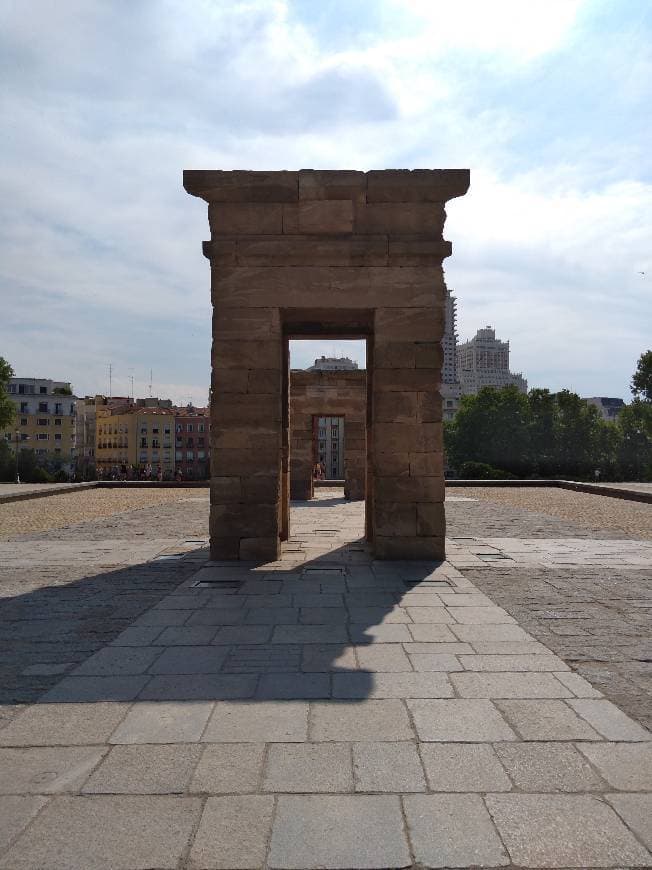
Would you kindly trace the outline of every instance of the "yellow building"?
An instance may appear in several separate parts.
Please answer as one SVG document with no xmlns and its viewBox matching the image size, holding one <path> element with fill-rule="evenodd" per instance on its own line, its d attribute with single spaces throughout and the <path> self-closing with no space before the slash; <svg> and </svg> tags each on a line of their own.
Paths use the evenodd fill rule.
<svg viewBox="0 0 652 870">
<path fill-rule="evenodd" d="M 76 406 L 78 399 L 73 395 L 70 383 L 54 381 L 49 379 L 19 378 L 10 378 L 8 386 L 9 396 L 16 406 L 16 414 L 13 424 L 2 433 L 15 451 L 17 447 L 33 449 L 41 462 L 53 461 L 60 464 L 67 473 L 74 472 L 76 457 Z"/>
<path fill-rule="evenodd" d="M 134 406 L 115 409 L 99 406 L 97 410 L 95 458 L 96 466 L 104 474 L 129 474 L 135 470 L 140 473 L 147 470 L 156 476 L 160 470 L 168 477 L 174 474 L 174 412 L 171 408 Z"/>
</svg>

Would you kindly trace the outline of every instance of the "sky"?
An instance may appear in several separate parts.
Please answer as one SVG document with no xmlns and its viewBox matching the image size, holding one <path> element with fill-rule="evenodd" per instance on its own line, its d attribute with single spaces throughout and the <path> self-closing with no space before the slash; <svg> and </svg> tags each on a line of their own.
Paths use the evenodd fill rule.
<svg viewBox="0 0 652 870">
<path fill-rule="evenodd" d="M 463 341 L 488 324 L 511 346 L 511 370 L 523 372 L 531 386 L 629 398 L 629 382 L 639 356 L 652 344 L 652 5 L 648 0 L 135 0 L 6 0 L 0 6 L 0 199 L 0 352 L 21 376 L 71 380 L 78 395 L 108 392 L 111 363 L 113 395 L 150 393 L 182 403 L 205 404 L 209 382 L 210 320 L 209 269 L 200 247 L 208 232 L 205 203 L 182 190 L 182 169 L 296 169 L 471 168 L 471 186 L 467 196 L 449 202 L 444 236 L 453 242 L 453 256 L 444 262 L 447 284 L 458 300 L 458 333 Z M 305 367 L 322 353 L 364 358 L 361 345 L 319 341 L 292 347 L 292 366 Z"/>
</svg>

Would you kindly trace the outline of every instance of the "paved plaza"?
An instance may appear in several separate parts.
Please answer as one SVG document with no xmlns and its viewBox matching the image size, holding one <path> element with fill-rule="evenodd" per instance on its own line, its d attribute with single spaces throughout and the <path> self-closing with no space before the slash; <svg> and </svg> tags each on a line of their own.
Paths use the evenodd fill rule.
<svg viewBox="0 0 652 870">
<path fill-rule="evenodd" d="M 0 505 L 0 627 L 2 720 L 0 724 L 0 868 L 196 868 L 416 868 L 429 867 L 627 868 L 652 866 L 652 770 L 650 652 L 652 541 L 645 530 L 652 507 L 640 503 L 641 531 L 617 518 L 625 503 L 601 496 L 564 493 L 577 508 L 575 521 L 536 502 L 532 509 L 449 489 L 447 563 L 373 562 L 363 541 L 363 504 L 343 501 L 340 490 L 319 490 L 318 499 L 292 508 L 291 537 L 279 561 L 261 565 L 207 561 L 208 491 L 183 489 L 160 503 L 123 503 L 102 511 L 92 501 L 92 519 L 78 520 L 87 492 L 63 497 L 78 500 L 67 521 L 65 505 L 33 525 Z"/>
</svg>

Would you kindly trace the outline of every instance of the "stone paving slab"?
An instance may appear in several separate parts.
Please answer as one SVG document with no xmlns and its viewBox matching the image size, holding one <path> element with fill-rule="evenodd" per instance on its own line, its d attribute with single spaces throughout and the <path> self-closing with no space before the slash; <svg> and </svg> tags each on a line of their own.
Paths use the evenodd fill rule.
<svg viewBox="0 0 652 870">
<path fill-rule="evenodd" d="M 486 595 L 450 563 L 375 562 L 355 540 L 361 531 L 359 504 L 329 504 L 327 521 L 316 504 L 297 508 L 300 531 L 288 555 L 270 565 L 205 564 L 196 552 L 179 558 L 175 583 L 169 582 L 170 562 L 149 562 L 141 569 L 155 589 L 150 595 L 131 573 L 107 572 L 104 583 L 75 575 L 69 604 L 57 589 L 33 593 L 7 606 L 17 625 L 5 634 L 5 644 L 32 644 L 29 627 L 41 648 L 62 631 L 60 658 L 43 665 L 69 661 L 65 673 L 50 673 L 37 704 L 7 707 L 0 725 L 0 790 L 16 790 L 0 797 L 0 867 L 232 868 L 341 868 L 505 866 L 543 868 L 652 866 L 649 825 L 652 735 L 576 673 L 493 595 Z M 71 620 L 99 597 L 94 625 L 100 630 L 120 612 L 127 615 L 76 656 L 63 660 Z M 601 548 L 568 540 L 552 545 L 552 558 L 636 558 L 615 540 Z M 453 560 L 480 564 L 475 573 L 498 571 L 482 558 L 500 558 L 506 540 L 495 536 L 492 544 L 452 546 Z M 593 622 L 592 602 L 576 600 L 569 623 Z M 525 539 L 521 547 L 508 543 L 513 561 L 542 557 Z M 108 560 L 118 549 L 97 529 L 97 542 Z M 153 509 L 166 532 L 174 526 L 168 507 Z M 106 593 L 112 581 L 122 589 L 119 601 Z M 331 539 L 315 533 L 321 528 L 339 529 Z M 207 584 L 193 587 L 197 569 Z M 644 601 L 637 585 L 630 601 Z M 326 567 L 341 567 L 334 579 Z"/>
<path fill-rule="evenodd" d="M 198 798 L 170 796 L 61 796 L 52 800 L 0 860 L 0 867 L 10 870 L 68 870 L 86 868 L 90 870 L 145 870 L 153 867 L 173 870 L 179 863 L 201 812 L 201 802 Z"/>
<path fill-rule="evenodd" d="M 476 795 L 421 795 L 405 796 L 404 801 L 407 824 L 416 862 L 427 867 L 459 867 L 472 866 L 497 867 L 509 864 L 509 858 L 494 827 L 482 799 Z"/>
<path fill-rule="evenodd" d="M 486 802 L 493 819 L 514 863 L 524 867 L 581 867 L 626 865 L 632 867 L 649 867 L 650 855 L 607 804 L 595 796 L 583 795 L 549 795 L 504 794 L 487 796 Z"/>
<path fill-rule="evenodd" d="M 412 864 L 404 830 L 400 801 L 397 795 L 362 796 L 364 795 L 280 797 L 273 830 L 269 858 L 269 868 L 281 870 L 310 870 L 314 868 L 344 869 L 349 868 L 404 868 Z"/>
</svg>

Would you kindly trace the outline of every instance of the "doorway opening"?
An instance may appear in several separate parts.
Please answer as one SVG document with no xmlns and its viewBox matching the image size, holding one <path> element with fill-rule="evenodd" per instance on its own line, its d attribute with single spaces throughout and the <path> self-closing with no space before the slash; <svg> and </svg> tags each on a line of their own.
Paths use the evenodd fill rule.
<svg viewBox="0 0 652 870">
<path fill-rule="evenodd" d="M 283 402 L 289 413 L 284 427 L 287 437 L 284 447 L 284 474 L 289 498 L 283 497 L 282 502 L 288 502 L 287 523 L 281 522 L 282 539 L 289 537 L 289 499 L 296 503 L 311 502 L 314 506 L 332 504 L 341 499 L 342 507 L 348 502 L 358 502 L 358 508 L 351 508 L 360 516 L 364 529 L 369 512 L 364 505 L 368 502 L 369 400 L 370 376 L 366 338 L 346 339 L 339 336 L 327 341 L 320 334 L 320 340 L 301 339 L 287 336 L 288 358 L 287 397 Z"/>
<path fill-rule="evenodd" d="M 313 478 L 315 482 L 322 481 L 327 485 L 344 487 L 344 458 L 345 416 L 321 416 L 313 415 L 312 422 L 312 430 Z"/>
</svg>

